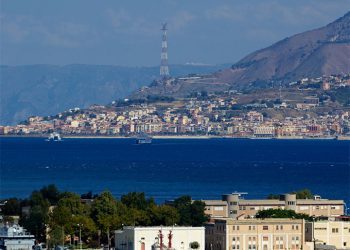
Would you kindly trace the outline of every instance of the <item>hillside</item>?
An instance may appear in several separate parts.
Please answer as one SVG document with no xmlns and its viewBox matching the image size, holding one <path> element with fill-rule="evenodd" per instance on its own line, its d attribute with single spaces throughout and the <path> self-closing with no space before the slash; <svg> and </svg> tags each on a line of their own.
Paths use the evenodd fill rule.
<svg viewBox="0 0 350 250">
<path fill-rule="evenodd" d="M 48 65 L 28 65 L 24 66 L 0 66 L 0 97 L 1 101 L 0 106 L 0 125 L 13 124 L 28 118 L 28 116 L 37 115 L 42 116 L 54 114 L 75 107 L 85 108 L 92 104 L 106 104 L 116 99 L 124 97 L 140 87 L 148 84 L 158 77 L 159 73 L 159 67 L 126 67 L 102 65 L 68 65 L 64 66 Z M 170 67 L 172 75 L 176 76 L 194 73 L 202 74 L 216 71 L 228 65 L 206 66 L 184 65 L 173 65 Z"/>
<path fill-rule="evenodd" d="M 292 36 L 276 43 L 269 47 L 253 53 L 244 58 L 230 68 L 219 73 L 217 76 L 220 80 L 235 84 L 244 84 L 260 80 L 282 79 L 283 80 L 294 80 L 306 77 L 311 77 L 334 74 L 350 73 L 350 11 L 347 14 L 330 24 L 324 27 Z"/>
<path fill-rule="evenodd" d="M 199 79 L 174 80 L 170 81 L 163 85 L 159 84 L 148 89 L 143 89 L 134 93 L 133 97 L 145 97 L 148 95 L 157 95 L 186 96 L 193 92 L 203 91 L 212 92 L 233 89 L 243 89 L 266 86 L 266 83 L 273 81 L 281 81 L 286 83 L 307 77 L 315 77 L 324 75 L 341 74 L 346 74 L 350 72 L 350 11 L 347 14 L 324 27 L 295 35 L 282 40 L 268 47 L 252 53 L 225 70 L 219 71 L 210 76 L 204 76 Z"/>
</svg>

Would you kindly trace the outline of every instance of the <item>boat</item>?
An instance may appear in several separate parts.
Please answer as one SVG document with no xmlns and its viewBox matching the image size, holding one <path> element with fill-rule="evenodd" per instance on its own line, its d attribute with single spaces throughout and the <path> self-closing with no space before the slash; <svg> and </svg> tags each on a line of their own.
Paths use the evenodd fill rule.
<svg viewBox="0 0 350 250">
<path fill-rule="evenodd" d="M 55 132 L 54 133 L 50 133 L 49 137 L 45 140 L 47 141 L 61 141 L 62 139 L 59 133 Z"/>
<path fill-rule="evenodd" d="M 136 144 L 151 144 L 152 142 L 152 137 L 150 137 L 150 136 L 146 134 L 144 134 L 140 135 L 140 136 L 136 138 Z"/>
</svg>

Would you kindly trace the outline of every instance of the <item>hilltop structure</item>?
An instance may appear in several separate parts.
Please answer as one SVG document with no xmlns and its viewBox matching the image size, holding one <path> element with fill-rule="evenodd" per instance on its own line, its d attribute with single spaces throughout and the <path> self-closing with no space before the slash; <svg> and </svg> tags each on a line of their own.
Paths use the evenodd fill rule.
<svg viewBox="0 0 350 250">
<path fill-rule="evenodd" d="M 165 23 L 162 25 L 162 29 L 161 29 L 163 33 L 162 36 L 162 41 L 161 56 L 160 75 L 163 81 L 169 77 L 168 55 L 167 50 L 168 45 L 167 44 L 167 23 Z"/>
</svg>

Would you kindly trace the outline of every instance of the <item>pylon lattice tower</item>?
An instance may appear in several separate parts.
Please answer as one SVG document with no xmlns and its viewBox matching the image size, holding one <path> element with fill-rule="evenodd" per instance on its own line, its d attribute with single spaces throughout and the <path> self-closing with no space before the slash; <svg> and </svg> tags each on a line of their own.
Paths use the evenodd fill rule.
<svg viewBox="0 0 350 250">
<path fill-rule="evenodd" d="M 161 58 L 160 73 L 161 78 L 163 79 L 167 79 L 169 76 L 168 57 L 167 48 L 168 48 L 167 43 L 167 23 L 164 23 L 161 30 L 163 31 L 162 38 Z"/>
</svg>

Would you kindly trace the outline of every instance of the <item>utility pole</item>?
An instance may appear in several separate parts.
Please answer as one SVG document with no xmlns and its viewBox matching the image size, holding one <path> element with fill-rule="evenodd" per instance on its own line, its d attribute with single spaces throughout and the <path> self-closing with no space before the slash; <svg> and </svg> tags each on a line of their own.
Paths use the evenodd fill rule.
<svg viewBox="0 0 350 250">
<path fill-rule="evenodd" d="M 80 250 L 82 250 L 82 242 L 81 231 L 81 226 L 82 228 L 83 224 L 77 224 L 79 227 L 79 238 Z"/>
<path fill-rule="evenodd" d="M 163 31 L 162 38 L 161 57 L 160 73 L 160 77 L 164 80 L 168 78 L 169 76 L 168 58 L 167 47 L 168 49 L 167 40 L 167 23 L 164 23 L 161 30 Z"/>
</svg>

